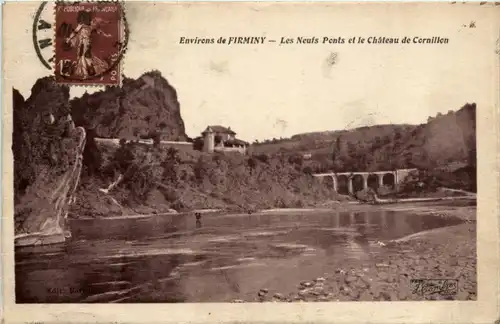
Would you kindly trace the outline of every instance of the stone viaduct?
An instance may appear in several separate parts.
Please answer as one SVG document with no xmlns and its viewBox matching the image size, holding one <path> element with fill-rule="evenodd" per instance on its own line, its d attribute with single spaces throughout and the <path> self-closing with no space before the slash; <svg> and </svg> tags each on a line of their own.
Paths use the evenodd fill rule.
<svg viewBox="0 0 500 324">
<path fill-rule="evenodd" d="M 345 192 L 351 194 L 369 187 L 374 189 L 386 186 L 397 190 L 398 185 L 403 182 L 405 178 L 414 173 L 419 171 L 416 169 L 398 169 L 394 170 L 388 171 L 364 172 L 352 172 L 326 173 L 314 174 L 313 177 L 320 178 L 324 181 L 329 181 L 335 192 Z"/>
</svg>

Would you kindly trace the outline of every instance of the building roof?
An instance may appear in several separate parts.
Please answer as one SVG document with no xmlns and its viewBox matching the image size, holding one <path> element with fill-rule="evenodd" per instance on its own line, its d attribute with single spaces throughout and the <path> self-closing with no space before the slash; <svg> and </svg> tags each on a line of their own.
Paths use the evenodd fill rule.
<svg viewBox="0 0 500 324">
<path fill-rule="evenodd" d="M 209 125 L 205 130 L 202 134 L 206 133 L 209 129 L 216 133 L 222 133 L 234 135 L 237 134 L 229 128 L 231 127 L 226 127 L 219 125 Z"/>
</svg>

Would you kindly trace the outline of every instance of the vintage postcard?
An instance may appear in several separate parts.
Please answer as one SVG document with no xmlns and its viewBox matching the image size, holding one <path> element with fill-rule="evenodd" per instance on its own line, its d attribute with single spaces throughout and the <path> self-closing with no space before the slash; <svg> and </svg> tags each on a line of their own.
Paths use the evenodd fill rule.
<svg viewBox="0 0 500 324">
<path fill-rule="evenodd" d="M 4 323 L 222 323 L 231 322 L 442 323 L 493 323 L 499 320 L 499 200 L 500 6 L 496 3 L 289 3 L 56 1 L 3 3 L 3 153 L 2 248 Z"/>
</svg>

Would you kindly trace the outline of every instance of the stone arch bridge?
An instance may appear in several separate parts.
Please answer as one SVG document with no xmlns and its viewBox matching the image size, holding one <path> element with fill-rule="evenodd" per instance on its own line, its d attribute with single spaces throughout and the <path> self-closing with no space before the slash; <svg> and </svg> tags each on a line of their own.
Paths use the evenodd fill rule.
<svg viewBox="0 0 500 324">
<path fill-rule="evenodd" d="M 325 173 L 313 174 L 313 177 L 320 178 L 324 181 L 329 181 L 335 192 L 343 192 L 351 194 L 369 187 L 375 189 L 382 187 L 390 187 L 397 190 L 399 184 L 403 182 L 405 178 L 412 174 L 417 173 L 419 169 L 395 169 L 397 170 L 368 172 L 353 172 Z"/>
</svg>

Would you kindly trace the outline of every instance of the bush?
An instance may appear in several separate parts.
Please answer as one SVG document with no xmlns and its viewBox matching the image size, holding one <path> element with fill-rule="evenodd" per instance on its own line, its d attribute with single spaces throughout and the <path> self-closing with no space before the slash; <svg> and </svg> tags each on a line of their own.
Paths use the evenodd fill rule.
<svg viewBox="0 0 500 324">
<path fill-rule="evenodd" d="M 202 151 L 204 146 L 204 139 L 202 137 L 198 137 L 193 140 L 193 149 L 195 150 Z"/>
<path fill-rule="evenodd" d="M 261 162 L 264 163 L 269 163 L 269 156 L 265 154 L 258 154 L 260 155 L 255 155 L 255 158 Z"/>
<path fill-rule="evenodd" d="M 195 177 L 198 182 L 202 182 L 207 176 L 208 178 L 209 170 L 210 170 L 209 163 L 204 156 L 200 156 L 195 164 L 193 169 Z"/>
<path fill-rule="evenodd" d="M 178 178 L 177 174 L 178 168 L 179 162 L 180 164 L 179 151 L 175 148 L 168 148 L 167 153 L 165 160 L 161 164 L 162 169 L 163 167 L 163 171 L 162 178 L 166 181 L 172 183 L 178 183 Z"/>
<path fill-rule="evenodd" d="M 105 168 L 104 173 L 113 178 L 116 172 L 123 174 L 127 171 L 132 164 L 135 158 L 134 154 L 132 150 L 134 144 L 128 143 L 122 145 L 116 150 L 111 159 L 109 163 Z"/>
<path fill-rule="evenodd" d="M 159 133 L 155 133 L 152 138 L 153 140 L 153 145 L 157 147 L 161 144 L 161 137 Z"/>
<path fill-rule="evenodd" d="M 178 194 L 176 193 L 174 189 L 163 189 L 161 191 L 166 201 L 173 203 L 176 202 L 179 198 Z"/>
<path fill-rule="evenodd" d="M 304 167 L 302 171 L 307 175 L 312 175 L 313 173 L 313 171 L 311 167 L 309 166 L 305 166 L 307 167 Z"/>
<path fill-rule="evenodd" d="M 247 160 L 247 164 L 248 166 L 251 170 L 255 169 L 255 168 L 257 164 L 256 160 L 253 158 L 251 157 Z"/>
<path fill-rule="evenodd" d="M 294 164 L 300 167 L 302 166 L 304 161 L 303 156 L 298 154 L 294 154 L 294 155 L 289 156 L 288 161 L 290 164 Z"/>
<path fill-rule="evenodd" d="M 154 180 L 161 180 L 159 179 L 155 179 L 152 169 L 147 167 L 140 167 L 135 165 L 130 169 L 132 172 L 127 173 L 124 183 L 125 182 L 128 188 L 133 194 L 133 198 L 140 200 L 146 200 L 149 193 L 150 192 L 157 187 L 157 181 Z"/>
</svg>

